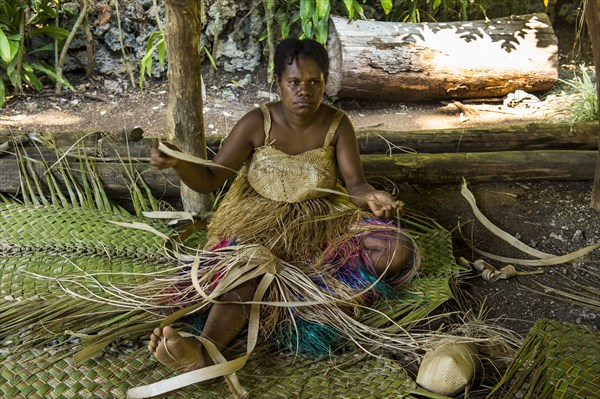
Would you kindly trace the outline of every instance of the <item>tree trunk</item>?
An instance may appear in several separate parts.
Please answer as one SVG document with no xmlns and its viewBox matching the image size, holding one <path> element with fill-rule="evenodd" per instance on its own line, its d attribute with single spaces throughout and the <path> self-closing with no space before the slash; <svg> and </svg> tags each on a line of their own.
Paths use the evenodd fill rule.
<svg viewBox="0 0 600 399">
<path fill-rule="evenodd" d="M 201 18 L 201 0 L 165 0 L 166 19 L 165 40 L 168 59 L 168 69 L 169 99 L 167 109 L 167 131 L 169 141 L 174 141 L 183 152 L 199 157 L 206 158 L 205 140 L 202 107 L 200 65 L 201 67 L 200 48 Z M 209 197 L 198 193 L 186 186 L 182 186 L 181 194 L 184 210 L 191 212 L 199 212 L 209 209 Z"/>
<path fill-rule="evenodd" d="M 558 76 L 558 41 L 546 14 L 533 14 L 485 21 L 469 21 L 438 23 L 404 23 L 355 20 L 351 22 L 341 17 L 331 17 L 328 47 L 331 61 L 329 78 L 326 91 L 329 96 L 389 99 L 404 101 L 415 101 L 445 98 L 468 98 L 501 97 L 518 89 L 530 92 L 547 90 L 553 86 Z"/>
<path fill-rule="evenodd" d="M 591 40 L 597 79 L 596 83 L 597 89 L 597 100 L 600 104 L 600 84 L 598 81 L 598 77 L 600 77 L 600 0 L 587 0 L 584 6 L 585 10 L 584 9 L 585 18 Z M 599 150 L 595 168 L 595 176 L 591 202 L 591 207 L 600 212 L 600 150 Z M 600 126 L 598 125 L 598 141 L 600 147 Z M 600 106 L 599 108 L 599 124 L 600 122 Z"/>
</svg>

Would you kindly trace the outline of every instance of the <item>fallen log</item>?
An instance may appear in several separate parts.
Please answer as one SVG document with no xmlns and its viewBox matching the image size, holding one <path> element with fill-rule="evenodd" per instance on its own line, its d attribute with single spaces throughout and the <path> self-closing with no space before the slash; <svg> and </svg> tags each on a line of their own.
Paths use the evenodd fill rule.
<svg viewBox="0 0 600 399">
<path fill-rule="evenodd" d="M 369 98 L 408 101 L 417 101 L 447 98 L 469 98 L 502 97 L 519 89 L 528 92 L 536 92 L 551 89 L 558 77 L 558 41 L 546 14 L 531 14 L 481 21 L 467 21 L 436 23 L 406 23 L 360 20 L 349 21 L 344 17 L 331 16 L 327 48 L 331 59 L 326 93 L 331 97 Z"/>
<path fill-rule="evenodd" d="M 93 162 L 95 175 L 99 178 L 102 183 L 104 190 L 110 198 L 121 198 L 130 199 L 133 184 L 129 176 L 133 176 L 138 180 L 142 179 L 148 186 L 157 198 L 179 197 L 179 179 L 173 170 L 160 171 L 146 163 L 140 162 Z M 19 162 L 15 159 L 6 159 L 0 158 L 0 169 L 8 172 L 0 174 L 0 194 L 15 194 L 21 190 L 21 180 Z M 48 194 L 48 183 L 46 179 L 47 166 L 55 163 L 56 159 L 46 159 L 46 163 L 32 161 L 27 163 L 27 172 L 30 177 L 35 173 L 38 177 L 42 188 Z M 69 161 L 69 168 L 72 178 L 83 186 L 83 175 L 87 172 L 86 165 L 82 167 L 79 161 Z M 64 177 L 57 168 L 52 168 L 51 173 L 57 185 L 64 193 L 65 188 Z"/>
<path fill-rule="evenodd" d="M 594 178 L 594 168 L 597 151 L 575 151 L 556 150 L 552 151 L 513 151 L 474 153 L 406 154 L 389 156 L 377 154 L 362 155 L 363 166 L 367 179 L 374 182 L 381 178 L 398 183 L 405 182 L 419 184 L 449 184 L 460 183 L 463 177 L 470 182 L 530 181 L 539 180 L 555 181 L 568 180 L 590 180 Z M 108 195 L 115 198 L 129 198 L 132 182 L 126 177 L 125 166 L 135 176 L 142 178 L 158 198 L 179 197 L 179 180 L 173 170 L 158 171 L 147 163 L 137 162 L 130 163 L 116 162 L 96 162 L 95 169 Z M 0 192 L 13 194 L 19 191 L 20 185 L 19 166 L 16 160 L 0 158 L 0 170 L 4 171 L 0 176 Z M 42 163 L 31 163 L 31 168 L 39 177 L 46 173 Z M 81 181 L 81 171 L 78 163 L 73 161 L 71 169 L 76 179 Z M 54 175 L 59 184 L 62 184 L 62 176 L 55 171 Z"/>
<path fill-rule="evenodd" d="M 500 126 L 409 131 L 365 130 L 357 131 L 357 138 L 361 154 L 398 154 L 404 152 L 433 153 L 456 152 L 517 151 L 530 150 L 596 150 L 598 146 L 598 122 L 572 123 L 531 123 Z M 144 139 L 136 142 L 120 143 L 91 141 L 82 142 L 87 155 L 101 157 L 111 160 L 134 158 L 143 160 L 148 157 L 152 143 L 152 139 Z M 60 155 L 70 149 L 74 156 L 78 149 L 72 145 L 83 137 L 78 133 L 61 133 L 54 135 L 53 140 L 59 147 Z M 206 140 L 210 155 L 216 153 L 225 139 L 225 135 L 207 135 Z M 41 150 L 41 156 L 36 148 L 26 148 L 27 155 L 35 159 L 52 156 L 53 150 Z"/>
<path fill-rule="evenodd" d="M 561 123 L 533 123 L 486 127 L 478 127 L 459 129 L 445 129 L 410 131 L 398 131 L 364 130 L 356 132 L 361 154 L 381 154 L 400 153 L 407 149 L 421 153 L 466 152 L 543 150 L 596 150 L 598 146 L 598 132 L 597 122 L 586 122 L 577 124 Z"/>
<path fill-rule="evenodd" d="M 0 149 L 4 146 L 8 147 L 11 141 L 21 140 L 25 137 L 31 141 L 40 140 L 50 140 L 57 146 L 71 146 L 78 143 L 88 147 L 97 145 L 102 142 L 121 143 L 133 143 L 142 140 L 144 136 L 144 132 L 142 128 L 138 126 L 127 128 L 115 132 L 101 131 L 96 130 L 92 131 L 51 133 L 45 133 L 39 134 L 34 131 L 29 131 L 25 133 L 17 133 L 6 130 L 0 130 Z"/>
<path fill-rule="evenodd" d="M 413 154 L 392 156 L 376 155 L 363 155 L 363 165 L 367 178 L 372 181 L 378 178 L 383 178 L 396 182 L 403 182 L 427 184 L 447 184 L 460 183 L 463 177 L 469 182 L 535 181 L 540 180 L 552 181 L 589 180 L 593 179 L 593 168 L 597 151 L 572 151 L 553 150 L 549 151 L 514 151 L 470 153 Z"/>
</svg>

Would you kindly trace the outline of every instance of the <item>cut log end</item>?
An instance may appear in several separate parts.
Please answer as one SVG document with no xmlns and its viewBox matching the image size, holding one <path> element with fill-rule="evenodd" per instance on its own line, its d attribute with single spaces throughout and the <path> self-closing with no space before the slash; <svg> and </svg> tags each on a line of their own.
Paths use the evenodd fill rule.
<svg viewBox="0 0 600 399">
<path fill-rule="evenodd" d="M 342 78 L 341 74 L 342 68 L 342 45 L 339 37 L 336 32 L 334 24 L 332 20 L 329 21 L 329 33 L 327 45 L 327 49 L 329 56 L 329 74 L 327 84 L 325 89 L 327 94 L 332 96 L 339 92 L 341 88 Z"/>
</svg>

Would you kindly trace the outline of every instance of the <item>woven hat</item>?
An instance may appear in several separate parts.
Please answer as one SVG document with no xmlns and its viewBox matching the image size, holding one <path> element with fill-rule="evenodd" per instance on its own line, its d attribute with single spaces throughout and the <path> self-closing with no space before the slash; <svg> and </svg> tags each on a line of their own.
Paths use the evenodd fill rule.
<svg viewBox="0 0 600 399">
<path fill-rule="evenodd" d="M 422 360 L 418 373 L 416 381 L 418 385 L 432 392 L 449 396 L 453 396 L 465 390 L 473 381 L 480 364 L 477 354 L 477 350 L 474 344 L 463 342 L 444 342 L 427 353 Z"/>
</svg>

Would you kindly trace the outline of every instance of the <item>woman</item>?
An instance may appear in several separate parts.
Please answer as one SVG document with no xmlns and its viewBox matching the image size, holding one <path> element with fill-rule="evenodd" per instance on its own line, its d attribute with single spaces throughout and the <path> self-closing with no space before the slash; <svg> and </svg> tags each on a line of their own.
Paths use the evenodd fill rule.
<svg viewBox="0 0 600 399">
<path fill-rule="evenodd" d="M 317 287 L 342 300 L 347 308 L 350 298 L 360 304 L 378 295 L 373 293 L 363 294 L 381 277 L 390 287 L 398 287 L 414 274 L 418 263 L 417 251 L 411 238 L 394 224 L 375 219 L 385 219 L 400 216 L 401 207 L 390 194 L 374 189 L 364 177 L 354 129 L 347 115 L 340 110 L 322 102 L 328 74 L 328 55 L 323 46 L 312 40 L 286 39 L 277 46 L 274 73 L 281 100 L 250 111 L 236 124 L 213 161 L 221 166 L 205 166 L 170 157 L 156 148 L 152 149 L 151 164 L 159 169 L 174 168 L 181 179 L 187 186 L 201 193 L 209 193 L 218 189 L 236 171 L 240 171 L 211 222 L 207 247 L 217 249 L 226 246 L 257 244 L 267 248 L 279 262 L 297 267 L 309 276 Z M 220 297 L 220 303 L 212 305 L 201 334 L 223 351 L 247 324 L 248 304 L 256 289 L 255 281 L 249 281 Z M 173 327 L 156 328 L 150 338 L 149 349 L 160 362 L 177 371 L 191 371 L 213 363 L 199 340 L 181 336 Z M 270 335 L 288 312 L 283 311 L 271 318 L 275 321 L 266 330 Z M 315 321 L 307 306 L 297 310 L 300 320 Z M 307 296 L 290 289 L 290 296 L 301 300 Z M 343 182 L 344 188 L 337 181 L 338 170 Z"/>
</svg>

